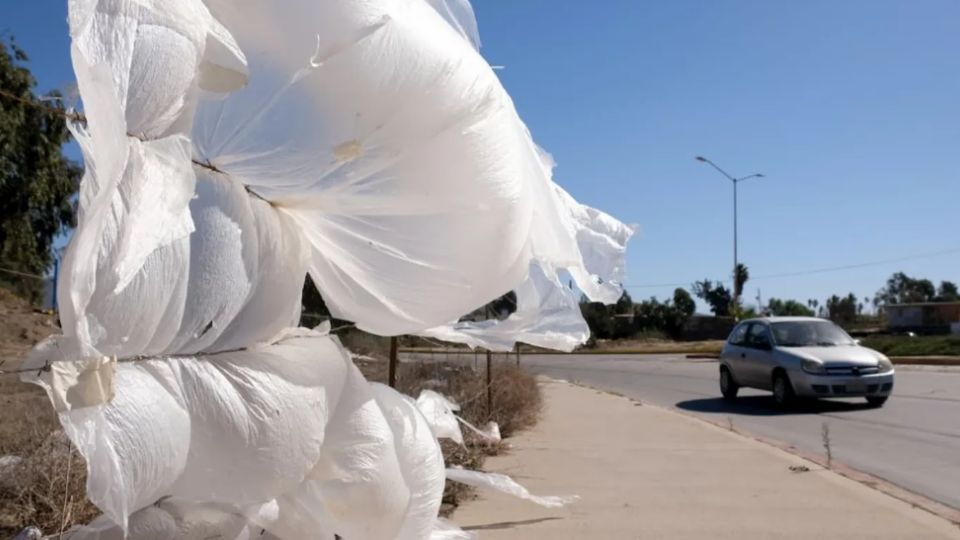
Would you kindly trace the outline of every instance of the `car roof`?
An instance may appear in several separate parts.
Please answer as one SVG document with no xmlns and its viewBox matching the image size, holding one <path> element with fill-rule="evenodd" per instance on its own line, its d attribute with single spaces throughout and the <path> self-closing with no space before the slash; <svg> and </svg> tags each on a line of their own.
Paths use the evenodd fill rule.
<svg viewBox="0 0 960 540">
<path fill-rule="evenodd" d="M 826 319 L 814 317 L 790 316 L 774 316 L 770 317 L 761 317 L 744 320 L 743 323 L 754 322 L 774 323 L 777 322 L 816 322 L 829 321 Z"/>
</svg>

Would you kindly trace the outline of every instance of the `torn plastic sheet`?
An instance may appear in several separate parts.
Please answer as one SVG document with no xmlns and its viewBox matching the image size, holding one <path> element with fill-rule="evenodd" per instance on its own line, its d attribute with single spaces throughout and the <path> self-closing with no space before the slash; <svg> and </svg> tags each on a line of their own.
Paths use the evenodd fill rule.
<svg viewBox="0 0 960 540">
<path fill-rule="evenodd" d="M 481 429 L 468 422 L 461 417 L 457 416 L 456 419 L 475 434 L 489 443 L 499 443 L 502 439 L 498 423 L 492 421 L 487 423 L 484 429 Z"/>
<path fill-rule="evenodd" d="M 479 537 L 478 533 L 470 531 L 464 531 L 452 522 L 443 518 L 438 518 L 434 528 L 428 540 L 475 540 Z"/>
<path fill-rule="evenodd" d="M 359 328 L 381 335 L 414 333 L 448 322 L 522 284 L 533 260 L 555 269 L 584 265 L 568 210 L 554 192 L 551 171 L 493 71 L 462 33 L 449 30 L 475 25 L 467 2 L 375 2 L 287 0 L 283 6 L 248 4 L 241 9 L 221 0 L 212 0 L 207 4 L 245 52 L 251 75 L 248 86 L 221 99 L 200 101 L 192 137 L 199 160 L 242 182 L 295 222 L 311 246 L 310 272 L 333 315 L 356 323 Z"/>
<path fill-rule="evenodd" d="M 626 274 L 625 255 L 627 243 L 636 231 L 637 226 L 625 224 L 610 215 L 589 206 L 581 204 L 558 185 L 554 184 L 554 191 L 569 215 L 583 264 L 570 266 L 565 269 L 571 273 L 578 286 L 591 301 L 614 304 L 621 298 Z"/>
<path fill-rule="evenodd" d="M 517 310 L 504 320 L 469 321 L 455 322 L 425 331 L 421 335 L 449 342 L 466 344 L 472 348 L 481 347 L 494 351 L 509 352 L 519 342 L 541 347 L 569 352 L 589 340 L 590 332 L 579 307 L 579 296 L 582 290 L 590 300 L 614 304 L 623 294 L 622 284 L 625 274 L 625 255 L 626 245 L 635 229 L 600 211 L 578 203 L 559 186 L 554 185 L 553 194 L 568 215 L 567 225 L 576 237 L 582 260 L 580 264 L 559 269 L 547 262 L 533 262 L 526 279 L 516 290 Z M 561 271 L 569 273 L 577 283 L 577 291 L 561 282 Z M 552 168 L 552 158 L 541 151 L 541 158 L 545 167 Z"/>
<path fill-rule="evenodd" d="M 485 429 L 481 429 L 466 421 L 456 413 L 460 411 L 460 406 L 455 403 L 445 396 L 431 390 L 423 390 L 416 401 L 416 406 L 425 419 L 438 440 L 444 438 L 450 439 L 460 445 L 464 444 L 463 434 L 459 426 L 461 424 L 486 441 L 492 443 L 499 442 L 501 438 L 499 428 L 496 422 L 489 422 Z"/>
<path fill-rule="evenodd" d="M 510 351 L 519 342 L 569 352 L 589 339 L 590 331 L 582 316 L 575 293 L 562 284 L 556 276 L 550 278 L 540 265 L 531 265 L 530 273 L 526 281 L 516 289 L 517 310 L 504 320 L 468 321 L 458 322 L 425 331 L 421 335 L 449 342 L 462 343 L 474 348 L 481 347 L 494 351 Z"/>
<path fill-rule="evenodd" d="M 477 52 L 476 22 L 467 0 L 394 1 L 296 0 L 238 5 L 227 0 L 70 0 L 72 58 L 88 124 L 73 126 L 87 165 L 79 196 L 79 223 L 63 262 L 60 287 L 64 335 L 42 343 L 28 362 L 31 366 L 116 355 L 112 400 L 85 399 L 59 414 L 66 433 L 88 462 L 88 496 L 106 515 L 83 534 L 128 534 L 134 538 L 237 537 L 264 530 L 278 538 L 417 539 L 452 531 L 435 520 L 443 485 L 444 471 L 432 424 L 409 399 L 364 380 L 334 338 L 301 333 L 275 335 L 297 322 L 303 278 L 309 270 L 333 314 L 381 335 L 421 332 L 445 323 L 520 286 L 537 264 L 549 281 L 566 268 L 589 298 L 606 299 L 620 263 L 592 262 L 581 232 L 590 240 L 615 239 L 595 252 L 599 258 L 621 245 L 619 224 L 573 206 L 550 180 L 552 164 L 536 146 L 495 74 Z M 25 377 L 52 390 L 51 370 Z M 523 494 L 523 489 L 495 476 L 499 487 Z M 545 331 L 570 333 L 567 319 Z M 455 421 L 447 432 L 461 434 Z"/>
<path fill-rule="evenodd" d="M 547 508 L 559 508 L 580 500 L 578 496 L 537 496 L 532 494 L 525 488 L 506 475 L 501 474 L 467 470 L 460 468 L 448 468 L 446 475 L 447 479 L 475 487 L 494 490 L 522 499 L 527 500 Z"/>
<path fill-rule="evenodd" d="M 50 396 L 55 410 L 59 412 L 68 411 L 75 408 L 82 408 L 105 404 L 112 400 L 115 392 L 114 381 L 116 366 L 116 359 L 109 357 L 101 357 L 72 361 L 59 361 L 50 363 Z"/>
<path fill-rule="evenodd" d="M 446 397 L 432 390 L 423 390 L 416 401 L 416 406 L 424 417 L 438 439 L 445 438 L 450 439 L 459 444 L 464 444 L 463 436 L 458 424 L 458 418 L 456 414 L 460 409 L 458 405 Z"/>
</svg>

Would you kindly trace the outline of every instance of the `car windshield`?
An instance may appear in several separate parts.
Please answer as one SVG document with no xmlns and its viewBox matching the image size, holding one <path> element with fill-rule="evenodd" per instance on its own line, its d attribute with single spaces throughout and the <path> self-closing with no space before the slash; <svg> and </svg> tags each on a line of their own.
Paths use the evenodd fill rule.
<svg viewBox="0 0 960 540">
<path fill-rule="evenodd" d="M 855 341 L 839 327 L 830 321 L 795 321 L 775 322 L 771 324 L 776 344 L 783 347 L 803 347 L 853 345 Z"/>
</svg>

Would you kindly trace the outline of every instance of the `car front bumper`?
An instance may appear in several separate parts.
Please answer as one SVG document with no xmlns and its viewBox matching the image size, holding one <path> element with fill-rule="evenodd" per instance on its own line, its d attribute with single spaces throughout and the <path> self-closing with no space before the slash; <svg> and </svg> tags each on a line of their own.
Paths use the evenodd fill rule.
<svg viewBox="0 0 960 540">
<path fill-rule="evenodd" d="M 872 396 L 881 397 L 890 395 L 894 386 L 894 372 L 879 374 L 872 374 L 859 376 L 847 375 L 817 375 L 801 371 L 791 375 L 795 393 L 799 396 L 808 397 L 868 397 Z"/>
</svg>

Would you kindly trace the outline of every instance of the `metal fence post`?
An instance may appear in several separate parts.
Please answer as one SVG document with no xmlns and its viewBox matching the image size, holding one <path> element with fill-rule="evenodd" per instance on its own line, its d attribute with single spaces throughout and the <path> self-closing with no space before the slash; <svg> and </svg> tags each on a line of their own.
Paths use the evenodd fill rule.
<svg viewBox="0 0 960 540">
<path fill-rule="evenodd" d="M 398 361 L 398 337 L 394 336 L 390 338 L 390 351 L 389 360 L 388 383 L 391 388 L 396 388 L 397 367 Z"/>
<path fill-rule="evenodd" d="M 487 395 L 487 409 L 488 417 L 492 417 L 492 370 L 492 354 L 490 350 L 486 350 L 486 361 Z"/>
<path fill-rule="evenodd" d="M 60 260 L 59 256 L 54 258 L 54 267 L 52 285 L 52 298 L 51 305 L 54 312 L 58 314 L 58 302 L 57 298 L 58 292 L 58 284 L 60 265 Z"/>
</svg>

